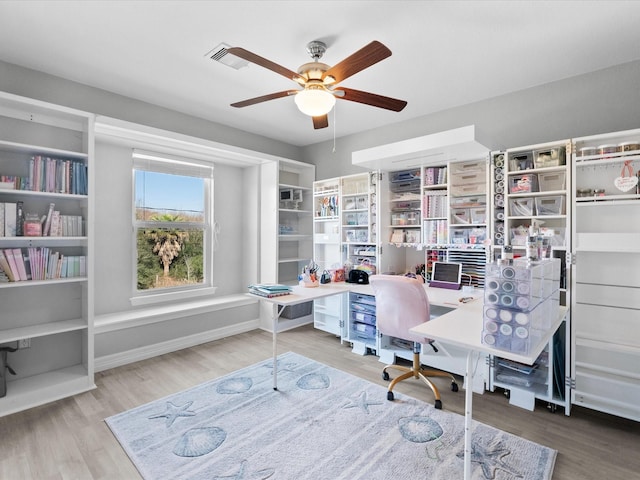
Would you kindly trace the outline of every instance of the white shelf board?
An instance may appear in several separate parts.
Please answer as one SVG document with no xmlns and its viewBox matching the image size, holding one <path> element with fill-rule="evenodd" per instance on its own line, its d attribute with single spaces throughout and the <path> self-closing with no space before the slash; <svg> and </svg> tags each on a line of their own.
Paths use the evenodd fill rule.
<svg viewBox="0 0 640 480">
<path fill-rule="evenodd" d="M 84 329 L 88 329 L 87 322 L 81 319 L 74 319 L 65 321 L 51 322 L 29 326 L 0 330 L 0 344 L 19 340 L 19 339 L 39 337 L 49 335 Z"/>
<path fill-rule="evenodd" d="M 32 287 L 37 286 L 70 283 L 86 282 L 88 280 L 87 277 L 72 277 L 68 278 L 64 278 L 45 280 L 33 280 L 10 282 L 4 283 L 0 283 L 0 288 Z"/>
<path fill-rule="evenodd" d="M 86 367 L 80 364 L 11 381 L 10 376 L 7 385 L 7 395 L 0 399 L 0 415 L 6 415 L 27 409 L 96 388 L 89 376 Z"/>
<path fill-rule="evenodd" d="M 640 253 L 640 233 L 576 233 L 576 251 L 611 252 L 617 252 Z"/>
</svg>

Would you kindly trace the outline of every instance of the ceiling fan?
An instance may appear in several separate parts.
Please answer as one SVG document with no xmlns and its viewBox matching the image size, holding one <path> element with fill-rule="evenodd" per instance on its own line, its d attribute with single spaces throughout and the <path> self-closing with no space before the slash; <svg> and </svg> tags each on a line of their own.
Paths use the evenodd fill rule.
<svg viewBox="0 0 640 480">
<path fill-rule="evenodd" d="M 302 89 L 283 91 L 261 96 L 231 104 L 232 107 L 240 108 L 283 97 L 293 96 L 297 106 L 304 113 L 312 117 L 314 129 L 328 128 L 328 114 L 337 99 L 347 100 L 398 112 L 408 105 L 406 101 L 344 87 L 340 87 L 336 85 L 351 76 L 379 62 L 392 54 L 388 48 L 378 41 L 373 41 L 332 67 L 319 61 L 328 47 L 322 41 L 312 41 L 307 46 L 307 51 L 314 61 L 300 66 L 296 73 L 260 56 L 239 47 L 229 47 L 227 53 L 268 69 L 298 83 Z"/>
</svg>

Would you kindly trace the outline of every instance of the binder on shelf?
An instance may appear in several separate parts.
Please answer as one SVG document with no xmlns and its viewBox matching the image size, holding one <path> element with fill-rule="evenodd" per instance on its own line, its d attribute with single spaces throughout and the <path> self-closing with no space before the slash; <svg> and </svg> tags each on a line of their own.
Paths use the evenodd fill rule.
<svg viewBox="0 0 640 480">
<path fill-rule="evenodd" d="M 16 277 L 14 276 L 14 272 L 12 271 L 8 261 L 1 249 L 0 252 L 0 267 L 11 282 L 12 282 L 16 281 Z"/>
</svg>

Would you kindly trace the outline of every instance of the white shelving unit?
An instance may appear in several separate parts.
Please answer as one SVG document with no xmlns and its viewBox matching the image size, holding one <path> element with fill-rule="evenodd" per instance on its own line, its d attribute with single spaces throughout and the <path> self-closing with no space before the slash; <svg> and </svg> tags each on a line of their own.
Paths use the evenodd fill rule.
<svg viewBox="0 0 640 480">
<path fill-rule="evenodd" d="M 278 185 L 278 282 L 291 285 L 297 284 L 299 275 L 304 265 L 308 264 L 312 258 L 312 253 L 313 184 L 315 173 L 315 166 L 299 162 L 279 160 Z"/>
<path fill-rule="evenodd" d="M 23 202 L 23 213 L 46 215 L 50 202 L 64 215 L 82 216 L 85 230 L 81 236 L 0 237 L 0 249 L 19 249 L 22 256 L 28 256 L 28 248 L 48 248 L 63 255 L 84 257 L 86 271 L 83 275 L 56 279 L 19 281 L 0 284 L 0 346 L 15 348 L 19 341 L 30 346 L 8 354 L 8 362 L 16 372 L 16 376 L 8 375 L 6 396 L 0 399 L 0 415 L 6 415 L 95 388 L 93 377 L 93 231 L 93 170 L 92 166 L 94 151 L 93 128 L 94 118 L 92 114 L 0 92 L 0 175 L 28 177 L 30 159 L 37 155 L 81 163 L 87 166 L 87 195 L 82 195 L 15 189 L 0 189 L 0 202 L 11 203 Z"/>
<path fill-rule="evenodd" d="M 559 141 L 509 149 L 504 152 L 492 152 L 492 173 L 493 225 L 490 229 L 490 236 L 494 242 L 493 258 L 500 258 L 503 245 L 511 246 L 515 257 L 526 256 L 526 242 L 530 227 L 540 231 L 549 242 L 550 256 L 561 259 L 560 304 L 566 306 L 570 305 L 569 284 L 570 270 L 565 261 L 571 245 L 571 209 L 568 205 L 571 200 L 571 164 L 570 157 L 571 145 L 569 140 Z M 510 402 L 533 411 L 536 399 L 545 402 L 553 412 L 558 407 L 564 408 L 567 415 L 570 411 L 570 386 L 567 381 L 570 362 L 569 334 L 571 318 L 570 313 L 537 362 L 537 369 L 530 374 L 514 371 L 501 364 L 502 360 L 496 357 L 491 360 L 490 377 L 490 389 L 502 388 L 509 392 Z"/>
<path fill-rule="evenodd" d="M 321 272 L 326 270 L 330 272 L 342 266 L 341 249 L 341 185 L 340 178 L 334 178 L 314 182 L 313 189 L 314 219 L 314 240 L 313 257 Z M 342 338 L 345 334 L 344 309 L 344 295 L 337 295 L 314 301 L 314 327 Z"/>
<path fill-rule="evenodd" d="M 573 162 L 574 191 L 573 195 L 572 306 L 571 367 L 572 403 L 634 420 L 640 421 L 640 337 L 640 231 L 640 197 L 637 186 L 627 191 L 620 190 L 614 183 L 618 177 L 629 176 L 629 166 L 634 176 L 640 168 L 640 129 L 574 139 Z"/>
</svg>

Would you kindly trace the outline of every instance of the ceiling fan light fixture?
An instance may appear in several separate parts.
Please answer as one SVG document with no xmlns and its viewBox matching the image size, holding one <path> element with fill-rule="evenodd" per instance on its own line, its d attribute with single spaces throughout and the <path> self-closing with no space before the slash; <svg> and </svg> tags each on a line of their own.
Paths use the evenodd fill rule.
<svg viewBox="0 0 640 480">
<path fill-rule="evenodd" d="M 303 113 L 309 116 L 314 117 L 326 115 L 334 107 L 336 100 L 334 95 L 328 91 L 321 85 L 308 85 L 305 89 L 296 94 L 294 100 L 299 110 Z"/>
</svg>

